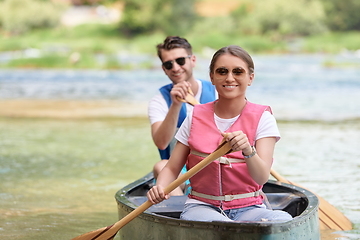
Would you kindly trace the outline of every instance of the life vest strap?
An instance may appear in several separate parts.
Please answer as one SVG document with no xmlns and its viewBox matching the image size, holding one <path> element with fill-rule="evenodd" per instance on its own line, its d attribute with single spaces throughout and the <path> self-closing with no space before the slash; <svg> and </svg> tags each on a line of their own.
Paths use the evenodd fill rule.
<svg viewBox="0 0 360 240">
<path fill-rule="evenodd" d="M 261 191 L 260 190 L 253 192 L 241 194 L 232 195 L 216 196 L 200 193 L 193 190 L 191 190 L 190 193 L 191 195 L 207 199 L 221 201 L 231 201 L 233 200 L 259 196 L 261 193 Z"/>
</svg>

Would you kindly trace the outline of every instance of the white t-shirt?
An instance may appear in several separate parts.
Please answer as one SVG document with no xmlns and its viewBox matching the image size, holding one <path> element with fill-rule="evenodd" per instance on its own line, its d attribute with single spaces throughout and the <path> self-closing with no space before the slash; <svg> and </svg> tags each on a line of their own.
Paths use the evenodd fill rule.
<svg viewBox="0 0 360 240">
<path fill-rule="evenodd" d="M 269 137 L 276 137 L 277 142 L 280 138 L 280 134 L 277 125 L 275 117 L 268 111 L 264 111 L 260 119 L 256 133 L 255 141 L 262 138 Z M 190 134 L 190 130 L 192 121 L 192 110 L 187 116 L 175 136 L 177 140 L 187 146 L 188 146 L 188 139 Z M 219 118 L 214 112 L 214 118 L 218 129 L 222 132 L 226 131 L 238 118 L 240 115 L 230 119 L 225 119 Z"/>
<path fill-rule="evenodd" d="M 275 117 L 268 111 L 264 111 L 260 119 L 256 133 L 255 141 L 262 138 L 267 137 L 276 137 L 277 142 L 280 138 L 280 134 L 277 125 Z M 177 140 L 187 146 L 188 146 L 188 140 L 190 133 L 190 129 L 192 121 L 192 110 L 184 120 L 175 137 Z M 214 112 L 214 118 L 218 129 L 222 132 L 226 131 L 238 118 L 240 115 L 230 119 L 225 119 L 219 118 Z M 194 199 L 187 198 L 186 204 L 193 203 L 209 205 L 210 204 Z M 264 204 L 257 206 L 264 207 Z"/>
<path fill-rule="evenodd" d="M 155 95 L 150 101 L 148 107 L 148 115 L 150 122 L 151 125 L 155 123 L 155 122 L 164 121 L 165 118 L 169 110 L 169 108 L 162 94 L 159 91 L 159 94 Z M 202 91 L 202 82 L 196 78 L 196 82 L 198 83 L 198 90 L 194 98 L 200 102 L 200 99 Z M 187 115 L 193 108 L 193 106 L 189 104 L 186 104 Z"/>
</svg>

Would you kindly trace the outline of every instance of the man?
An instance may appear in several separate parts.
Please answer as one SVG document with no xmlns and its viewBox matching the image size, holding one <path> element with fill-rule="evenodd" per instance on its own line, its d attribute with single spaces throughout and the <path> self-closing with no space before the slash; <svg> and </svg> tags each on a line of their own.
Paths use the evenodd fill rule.
<svg viewBox="0 0 360 240">
<path fill-rule="evenodd" d="M 163 43 L 157 45 L 157 52 L 159 57 L 162 62 L 162 69 L 168 77 L 173 82 L 160 88 L 160 93 L 152 98 L 149 103 L 148 112 L 151 128 L 152 137 L 155 144 L 158 148 L 162 160 L 156 163 L 153 170 L 156 179 L 162 168 L 166 165 L 167 161 L 176 142 L 174 136 L 178 128 L 180 127 L 188 112 L 192 110 L 192 106 L 177 99 L 180 98 L 184 99 L 189 92 L 189 88 L 194 94 L 196 99 L 201 103 L 206 103 L 215 100 L 216 94 L 214 86 L 208 81 L 195 79 L 193 75 L 193 69 L 196 64 L 196 57 L 193 55 L 191 46 L 186 39 L 176 36 L 170 36 L 165 39 Z M 177 188 L 170 195 L 183 195 L 182 188 Z"/>
</svg>

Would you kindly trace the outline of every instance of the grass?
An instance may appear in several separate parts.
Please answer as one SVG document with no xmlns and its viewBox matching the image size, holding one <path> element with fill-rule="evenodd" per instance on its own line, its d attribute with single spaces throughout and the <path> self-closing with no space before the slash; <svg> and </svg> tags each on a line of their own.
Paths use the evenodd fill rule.
<svg viewBox="0 0 360 240">
<path fill-rule="evenodd" d="M 159 33 L 138 36 L 131 39 L 126 38 L 119 32 L 117 24 L 86 24 L 70 28 L 68 27 L 59 27 L 51 29 L 38 30 L 32 31 L 27 34 L 20 36 L 6 36 L 3 34 L 0 40 L 0 52 L 9 52 L 16 53 L 19 57 L 4 63 L 0 63 L 0 67 L 5 68 L 80 68 L 117 69 L 150 68 L 154 67 L 152 61 L 148 59 L 137 60 L 138 64 L 133 64 L 119 59 L 119 54 L 124 54 L 131 57 L 135 55 L 148 55 L 156 58 L 156 51 L 155 46 L 165 38 L 165 34 Z M 216 49 L 226 45 L 235 44 L 242 46 L 251 53 L 282 53 L 291 52 L 292 50 L 288 42 L 284 39 L 275 39 L 271 36 L 261 35 L 246 35 L 238 33 L 225 34 L 218 30 L 211 29 L 193 32 L 189 32 L 185 37 L 191 42 L 195 53 L 201 54 L 205 48 Z M 347 33 L 330 33 L 302 38 L 296 51 L 301 52 L 314 53 L 318 52 L 333 53 L 338 53 L 344 49 L 353 50 L 360 49 L 360 32 L 349 32 Z M 39 50 L 39 56 L 33 57 L 26 56 L 25 49 L 35 49 Z M 70 56 L 74 53 L 80 53 L 81 59 L 75 63 L 71 61 Z"/>
<path fill-rule="evenodd" d="M 311 36 L 304 38 L 303 47 L 303 51 L 308 52 L 319 52 L 332 53 L 336 53 L 340 52 L 345 49 L 352 51 L 360 50 L 360 32 L 351 31 L 353 32 L 335 32 L 323 34 L 324 35 Z"/>
<path fill-rule="evenodd" d="M 127 53 L 128 55 L 150 53 L 155 55 L 155 45 L 163 39 L 165 35 L 155 34 L 148 36 L 140 36 L 133 39 L 122 38 L 115 24 L 104 25 L 102 24 L 84 24 L 72 28 L 64 27 L 60 27 L 52 29 L 38 30 L 30 32 L 20 37 L 4 37 L 0 38 L 0 52 L 12 52 L 21 57 L 13 59 L 6 63 L 0 65 L 0 67 L 9 68 L 83 68 L 118 69 L 130 69 L 134 67 L 127 62 L 122 62 L 118 60 L 119 53 Z M 41 54 L 39 56 L 31 57 L 27 56 L 25 50 L 28 49 L 38 49 Z M 79 62 L 73 63 L 69 57 L 74 53 L 79 53 L 81 57 Z M 139 62 L 138 66 L 148 68 L 153 66 L 147 59 Z"/>
</svg>

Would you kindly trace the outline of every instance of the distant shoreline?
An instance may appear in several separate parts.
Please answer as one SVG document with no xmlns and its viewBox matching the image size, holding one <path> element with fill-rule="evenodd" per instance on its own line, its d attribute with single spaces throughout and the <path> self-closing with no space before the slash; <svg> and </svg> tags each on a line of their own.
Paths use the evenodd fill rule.
<svg viewBox="0 0 360 240">
<path fill-rule="evenodd" d="M 66 100 L 40 99 L 12 99 L 10 100 L 0 100 L 0 117 L 18 117 L 41 118 L 77 119 L 82 118 L 96 118 L 119 117 L 147 117 L 147 104 L 143 103 L 126 103 L 115 100 Z"/>
<path fill-rule="evenodd" d="M 129 119 L 143 119 L 147 121 L 147 103 L 128 103 L 117 100 L 83 100 L 69 99 L 65 100 L 43 99 L 16 99 L 6 100 L 2 99 L 0 102 L 0 118 L 27 118 L 69 120 L 114 119 L 124 118 Z M 351 118 L 327 120 L 317 119 L 297 119 L 281 117 L 281 114 L 277 114 L 277 122 L 280 124 L 291 124 L 295 123 L 308 124 L 323 124 L 350 123 L 354 123 L 359 122 L 359 118 Z"/>
</svg>

